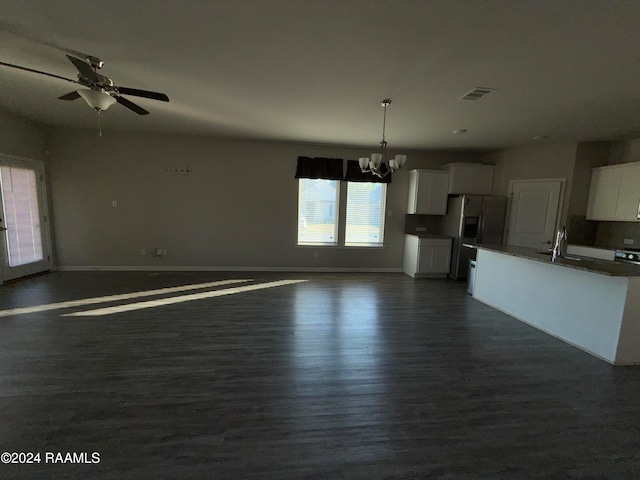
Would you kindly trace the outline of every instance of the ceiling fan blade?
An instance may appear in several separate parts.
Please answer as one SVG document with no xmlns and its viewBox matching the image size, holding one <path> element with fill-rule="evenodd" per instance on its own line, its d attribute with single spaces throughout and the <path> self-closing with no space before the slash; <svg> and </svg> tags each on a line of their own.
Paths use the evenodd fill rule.
<svg viewBox="0 0 640 480">
<path fill-rule="evenodd" d="M 40 36 L 31 32 L 26 28 L 18 24 L 14 24 L 0 19 L 0 30 L 1 30 L 15 36 L 46 46 L 53 48 L 62 52 L 67 53 L 78 58 L 85 58 L 89 56 L 88 54 L 67 48 L 50 40 L 43 34 Z"/>
<path fill-rule="evenodd" d="M 79 83 L 78 81 L 57 75 L 46 72 L 41 71 L 13 64 L 2 62 L 0 62 L 0 66 L 1 65 L 22 70 L 40 74 L 63 80 L 74 83 Z"/>
<path fill-rule="evenodd" d="M 81 75 L 91 82 L 100 82 L 98 77 L 90 65 L 84 61 L 75 57 L 69 55 L 65 55 L 74 65 L 77 68 Z"/>
<path fill-rule="evenodd" d="M 145 115 L 149 114 L 149 112 L 141 107 L 123 97 L 118 96 L 114 96 L 114 97 L 118 103 L 140 115 Z"/>
<path fill-rule="evenodd" d="M 116 86 L 118 87 L 114 87 L 120 94 L 124 94 L 129 95 L 141 97 L 148 98 L 161 101 L 169 102 L 169 98 L 166 94 L 132 88 Z"/>
<path fill-rule="evenodd" d="M 76 91 L 73 91 L 59 97 L 58 98 L 58 99 L 63 100 L 75 100 L 79 98 L 80 98 L 80 94 Z"/>
</svg>

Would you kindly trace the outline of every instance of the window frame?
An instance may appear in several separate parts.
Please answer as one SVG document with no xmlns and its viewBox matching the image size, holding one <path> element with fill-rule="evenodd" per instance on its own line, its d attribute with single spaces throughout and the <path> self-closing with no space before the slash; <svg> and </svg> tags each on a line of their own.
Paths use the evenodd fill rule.
<svg viewBox="0 0 640 480">
<path fill-rule="evenodd" d="M 298 178 L 298 184 L 297 215 L 297 225 L 296 229 L 297 233 L 297 246 L 326 247 L 333 247 L 339 245 L 340 237 L 340 210 L 342 194 L 341 182 L 339 180 L 321 179 Z M 334 242 L 324 242 L 316 241 L 300 242 L 300 222 L 304 219 L 306 224 L 306 218 L 301 211 L 301 198 L 300 198 L 302 182 L 320 180 L 326 182 L 334 182 L 336 189 L 334 214 L 335 218 Z"/>
<path fill-rule="evenodd" d="M 387 183 L 361 182 L 347 182 L 347 191 L 345 205 L 345 217 L 344 228 L 345 238 L 344 245 L 348 247 L 358 247 L 369 248 L 384 247 L 384 242 L 386 221 L 386 207 L 387 187 Z M 380 242 L 356 242 L 347 240 L 349 197 L 349 185 L 357 186 L 364 185 L 379 185 L 382 190 L 380 198 L 380 221 L 379 234 Z"/>
<path fill-rule="evenodd" d="M 351 182 L 343 180 L 332 180 L 337 182 L 337 188 L 338 192 L 336 202 L 337 223 L 336 227 L 337 229 L 336 242 L 332 243 L 300 243 L 298 235 L 298 223 L 296 225 L 296 246 L 302 248 L 327 248 L 338 249 L 342 248 L 353 249 L 382 249 L 386 248 L 384 242 L 386 235 L 387 200 L 388 190 L 386 183 L 382 183 L 383 187 L 383 194 L 381 198 L 381 214 L 380 219 L 382 223 L 380 233 L 382 237 L 381 242 L 377 243 L 346 243 L 346 231 L 348 192 L 348 183 L 364 183 L 362 182 Z M 305 180 L 304 178 L 297 178 L 298 182 L 297 191 L 298 189 L 297 208 L 296 206 L 297 221 L 300 222 L 300 181 Z M 346 183 L 346 188 L 343 188 L 342 183 Z"/>
</svg>

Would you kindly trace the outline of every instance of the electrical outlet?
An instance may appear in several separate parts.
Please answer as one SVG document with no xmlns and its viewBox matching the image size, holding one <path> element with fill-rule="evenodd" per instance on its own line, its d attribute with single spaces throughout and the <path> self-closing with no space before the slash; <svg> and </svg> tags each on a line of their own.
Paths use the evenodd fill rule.
<svg viewBox="0 0 640 480">
<path fill-rule="evenodd" d="M 162 251 L 162 255 L 165 256 L 167 255 L 167 249 L 163 249 Z"/>
<path fill-rule="evenodd" d="M 147 249 L 143 248 L 141 250 L 141 255 L 146 255 L 146 250 Z"/>
<path fill-rule="evenodd" d="M 314 258 L 317 258 L 319 256 L 317 250 L 316 252 L 315 250 L 313 254 Z"/>
<path fill-rule="evenodd" d="M 112 202 L 112 207 L 115 208 L 117 207 L 117 202 L 118 201 L 114 200 Z"/>
<path fill-rule="evenodd" d="M 162 250 L 161 248 L 157 248 L 156 253 L 157 256 L 162 256 Z"/>
<path fill-rule="evenodd" d="M 624 240 L 624 244 L 627 245 L 632 245 L 636 242 L 635 241 L 634 239 L 626 238 Z"/>
<path fill-rule="evenodd" d="M 425 232 L 427 231 L 427 227 L 424 227 L 416 226 L 415 229 L 416 232 Z"/>
</svg>

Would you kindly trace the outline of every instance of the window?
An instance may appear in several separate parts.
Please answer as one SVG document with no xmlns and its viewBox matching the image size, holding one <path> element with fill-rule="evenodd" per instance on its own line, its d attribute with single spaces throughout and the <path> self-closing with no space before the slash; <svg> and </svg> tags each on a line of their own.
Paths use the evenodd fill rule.
<svg viewBox="0 0 640 480">
<path fill-rule="evenodd" d="M 299 245 L 322 245 L 333 246 L 337 245 L 373 247 L 383 245 L 386 194 L 386 184 L 365 182 L 347 182 L 346 192 L 340 192 L 340 181 L 332 180 L 299 178 L 297 234 Z"/>
<path fill-rule="evenodd" d="M 13 267 L 36 262 L 43 260 L 43 254 L 42 237 L 40 227 L 40 214 L 38 202 L 36 172 L 32 169 L 11 167 L 3 165 L 0 169 L 2 200 L 7 229 L 5 233 L 7 243 L 9 266 Z"/>
<path fill-rule="evenodd" d="M 299 183 L 298 208 L 298 245 L 336 245 L 338 236 L 338 214 L 339 182 L 335 180 L 314 179 L 300 178 Z"/>
<path fill-rule="evenodd" d="M 381 183 L 355 182 L 348 182 L 347 195 L 345 241 L 345 245 L 376 246 L 383 246 L 385 202 L 386 196 L 386 184 Z"/>
</svg>

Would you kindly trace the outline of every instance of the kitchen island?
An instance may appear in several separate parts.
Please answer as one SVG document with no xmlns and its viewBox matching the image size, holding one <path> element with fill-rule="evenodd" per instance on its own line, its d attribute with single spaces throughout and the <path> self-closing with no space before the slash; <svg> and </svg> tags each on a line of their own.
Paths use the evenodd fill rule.
<svg viewBox="0 0 640 480">
<path fill-rule="evenodd" d="M 581 257 L 560 258 L 553 262 L 550 255 L 526 247 L 478 245 L 474 294 L 474 298 L 615 365 L 640 364 L 640 266 Z"/>
</svg>

